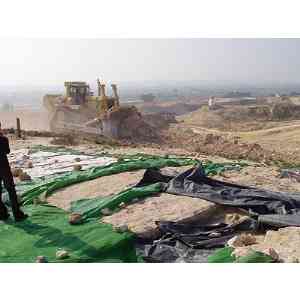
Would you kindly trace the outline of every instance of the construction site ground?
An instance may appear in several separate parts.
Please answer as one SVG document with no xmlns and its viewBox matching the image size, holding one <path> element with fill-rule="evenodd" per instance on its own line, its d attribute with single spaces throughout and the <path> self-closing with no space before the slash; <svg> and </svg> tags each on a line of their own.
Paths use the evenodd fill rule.
<svg viewBox="0 0 300 300">
<path fill-rule="evenodd" d="M 153 238 L 157 235 L 155 221 L 160 220 L 177 221 L 208 217 L 220 220 L 227 220 L 239 218 L 241 214 L 238 210 L 230 211 L 224 209 L 220 210 L 217 206 L 204 200 L 195 199 L 190 197 L 178 196 L 163 193 L 158 196 L 150 197 L 142 201 L 128 205 L 115 214 L 103 217 L 102 221 L 107 222 L 117 227 L 126 225 L 132 231 L 143 237 Z M 144 171 L 127 172 L 103 177 L 89 181 L 73 185 L 63 189 L 59 190 L 46 199 L 51 204 L 64 209 L 69 209 L 71 202 L 80 199 L 101 196 L 107 196 L 115 194 L 135 184 L 142 178 Z M 291 178 L 280 178 L 280 168 L 273 166 L 268 166 L 260 163 L 248 161 L 249 165 L 244 167 L 238 171 L 226 171 L 220 175 L 216 175 L 215 178 L 225 181 L 277 191 L 281 191 L 300 192 L 300 183 Z M 111 155 L 144 153 L 158 155 L 183 155 L 192 157 L 195 156 L 195 152 L 189 152 L 184 149 L 176 148 L 141 146 L 135 145 L 135 147 L 125 146 L 120 146 L 116 147 L 112 146 L 92 144 L 88 142 L 84 142 L 79 145 L 70 147 L 73 150 L 77 150 L 89 154 L 93 154 L 105 151 Z M 13 135 L 11 138 L 11 146 L 12 150 L 21 149 L 35 145 L 54 146 L 50 143 L 54 138 L 38 137 L 28 137 L 24 140 L 16 139 Z M 235 161 L 221 157 L 197 154 L 197 158 L 201 160 L 210 160 L 214 162 L 228 162 Z M 169 168 L 180 172 L 185 170 L 190 167 L 185 167 Z"/>
<path fill-rule="evenodd" d="M 300 192 L 300 183 L 293 178 L 280 178 L 281 168 L 288 166 L 298 166 L 300 162 L 300 156 L 297 150 L 300 145 L 297 137 L 300 132 L 300 121 L 278 122 L 273 122 L 266 125 L 264 129 L 244 131 L 237 128 L 235 132 L 217 128 L 207 128 L 195 123 L 190 123 L 181 116 L 178 124 L 173 124 L 168 128 L 161 131 L 163 143 L 131 143 L 123 142 L 114 144 L 98 143 L 82 139 L 78 136 L 79 143 L 70 147 L 74 150 L 78 150 L 88 154 L 107 152 L 111 155 L 144 153 L 158 155 L 171 155 L 186 156 L 203 160 L 210 160 L 214 162 L 238 161 L 245 161 L 249 164 L 238 171 L 227 171 L 214 177 L 224 181 L 276 191 Z M 109 223 L 116 227 L 125 226 L 133 232 L 142 237 L 155 238 L 157 234 L 155 221 L 160 220 L 176 221 L 203 218 L 214 218 L 218 220 L 226 220 L 229 224 L 244 215 L 238 210 L 232 210 L 224 209 L 204 200 L 195 199 L 190 197 L 178 196 L 163 193 L 158 196 L 150 197 L 141 201 L 127 205 L 117 212 L 104 217 L 101 221 Z M 142 178 L 144 170 L 132 172 L 127 172 L 100 178 L 70 186 L 66 188 L 59 190 L 46 199 L 51 204 L 64 209 L 68 209 L 71 202 L 83 198 L 88 198 L 115 194 L 135 184 Z M 37 145 L 53 146 L 53 137 L 33 136 L 26 135 L 25 139 L 17 139 L 14 135 L 10 135 L 11 150 L 16 150 Z M 173 168 L 179 172 L 187 169 L 188 167 Z M 40 130 L 46 130 L 45 126 L 40 126 Z M 31 126 L 26 125 L 26 129 L 32 129 Z M 24 120 L 23 125 L 27 124 Z"/>
</svg>

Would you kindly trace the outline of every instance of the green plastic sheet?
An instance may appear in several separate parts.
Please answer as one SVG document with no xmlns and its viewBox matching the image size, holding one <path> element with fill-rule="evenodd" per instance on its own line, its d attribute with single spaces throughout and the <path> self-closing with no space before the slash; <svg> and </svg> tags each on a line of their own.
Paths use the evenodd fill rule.
<svg viewBox="0 0 300 300">
<path fill-rule="evenodd" d="M 211 263 L 269 263 L 274 262 L 273 258 L 270 256 L 260 252 L 255 251 L 251 251 L 248 255 L 236 258 L 235 255 L 232 255 L 234 248 L 230 247 L 225 247 L 216 251 L 210 256 L 208 258 L 208 262 Z"/>
<path fill-rule="evenodd" d="M 1 242 L 0 253 L 0 263 L 13 262 L 18 263 L 35 262 L 37 256 L 45 256 L 49 262 L 139 262 L 133 243 L 134 237 L 130 232 L 120 233 L 113 230 L 111 225 L 99 223 L 99 220 L 93 220 L 78 226 L 68 224 L 68 215 L 62 209 L 47 205 L 28 205 L 24 209 L 31 216 L 27 220 L 16 224 L 13 220 L 0 224 L 0 238 Z M 69 258 L 62 260 L 56 258 L 56 251 L 62 249 L 66 250 L 69 254 Z"/>
<path fill-rule="evenodd" d="M 68 214 L 59 208 L 47 205 L 32 205 L 36 199 L 42 200 L 59 189 L 78 183 L 95 179 L 99 177 L 125 172 L 151 168 L 176 167 L 196 164 L 199 161 L 189 158 L 165 156 L 157 156 L 141 154 L 121 155 L 116 163 L 83 171 L 65 173 L 64 175 L 56 175 L 46 178 L 41 178 L 31 182 L 17 184 L 17 191 L 21 194 L 25 212 L 29 214 L 30 218 L 23 222 L 17 223 L 10 221 L 0 224 L 0 238 L 1 242 L 0 253 L 0 262 L 34 262 L 37 256 L 46 256 L 49 262 L 137 262 L 142 260 L 137 257 L 133 243 L 134 235 L 129 232 L 121 233 L 114 231 L 111 225 L 98 222 L 102 209 L 107 208 L 111 210 L 117 210 L 122 202 L 127 204 L 133 201 L 157 194 L 163 191 L 163 184 L 158 183 L 142 187 L 133 187 L 112 196 L 87 199 L 81 199 L 72 203 L 71 211 L 82 214 L 85 221 L 82 225 L 69 225 L 68 220 Z M 238 163 L 218 164 L 208 161 L 203 163 L 207 175 L 215 175 L 231 169 L 238 169 L 244 165 Z M 67 250 L 71 256 L 64 260 L 58 260 L 55 255 L 56 251 L 62 249 Z M 51 149 L 34 149 L 38 151 L 48 151 Z M 51 151 L 66 151 L 58 148 Z"/>
<path fill-rule="evenodd" d="M 112 196 L 102 197 L 98 197 L 87 199 L 80 199 L 72 202 L 70 212 L 82 214 L 83 220 L 87 220 L 88 218 L 101 217 L 102 215 L 101 211 L 106 208 L 110 210 L 110 211 L 114 211 L 119 208 L 120 203 L 128 204 L 132 202 L 133 200 L 137 200 L 163 192 L 165 186 L 161 183 L 157 183 L 146 186 L 140 187 L 133 187 L 125 190 L 117 194 Z M 236 168 L 241 166 L 235 165 L 216 164 L 211 162 L 204 163 L 205 172 L 209 175 L 217 173 L 223 171 L 227 168 Z"/>
<path fill-rule="evenodd" d="M 153 156 L 141 156 L 137 158 L 125 159 L 121 159 L 117 162 L 109 165 L 88 169 L 90 170 L 66 173 L 65 175 L 36 184 L 33 183 L 26 191 L 21 194 L 23 206 L 24 205 L 32 204 L 35 199 L 42 197 L 43 200 L 54 192 L 62 188 L 78 183 L 98 178 L 104 176 L 143 169 L 152 168 L 176 167 L 196 164 L 195 160 L 187 158 L 173 158 Z"/>
<path fill-rule="evenodd" d="M 84 220 L 91 218 L 98 217 L 98 218 L 102 216 L 101 210 L 107 208 L 113 211 L 117 209 L 121 203 L 127 204 L 131 202 L 135 199 L 139 199 L 150 196 L 160 193 L 163 189 L 163 185 L 161 183 L 157 183 L 142 187 L 136 187 L 130 188 L 115 195 L 106 197 L 99 197 L 88 199 L 82 199 L 75 201 L 71 203 L 71 212 L 81 214 Z"/>
</svg>

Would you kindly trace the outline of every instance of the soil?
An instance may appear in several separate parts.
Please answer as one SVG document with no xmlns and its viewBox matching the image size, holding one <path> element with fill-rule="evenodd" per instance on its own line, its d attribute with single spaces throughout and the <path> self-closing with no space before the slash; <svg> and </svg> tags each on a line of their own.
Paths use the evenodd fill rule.
<svg viewBox="0 0 300 300">
<path fill-rule="evenodd" d="M 259 141 L 255 142 L 249 141 L 238 132 L 234 134 L 200 127 L 191 127 L 179 122 L 161 130 L 162 142 L 158 143 L 153 142 L 149 143 L 119 141 L 119 144 L 112 144 L 102 140 L 98 143 L 87 140 L 82 140 L 76 145 L 70 146 L 70 148 L 90 153 L 107 151 L 111 154 L 131 154 L 142 153 L 162 155 L 181 155 L 220 162 L 240 159 L 257 162 L 253 163 L 239 171 L 228 171 L 216 178 L 226 181 L 278 191 L 300 192 L 300 184 L 293 179 L 287 178 L 279 178 L 280 170 L 277 163 L 294 165 L 300 161 L 294 154 L 281 151 L 280 147 L 274 150 L 267 146 L 263 145 Z M 162 194 L 155 197 L 151 197 L 124 207 L 117 213 L 103 218 L 103 222 L 108 222 L 117 227 L 126 225 L 135 232 L 144 237 L 155 236 L 156 232 L 155 220 L 184 220 L 193 218 L 214 217 L 220 216 L 223 218 L 233 216 L 241 216 L 240 212 L 227 212 L 223 209 L 218 212 L 218 207 L 204 200 L 166 194 Z M 118 174 L 101 178 L 71 186 L 55 193 L 48 198 L 48 202 L 64 209 L 68 209 L 71 202 L 81 198 L 87 198 L 101 196 L 106 196 L 117 193 L 138 182 L 143 175 L 143 171 Z M 17 139 L 14 135 L 10 135 L 11 149 L 19 149 L 37 144 L 48 145 L 54 137 L 26 136 L 25 140 Z M 265 133 L 251 132 L 258 137 L 263 136 L 267 138 L 272 134 L 276 135 L 283 132 L 282 127 L 278 126 L 270 131 L 265 129 Z M 298 128 L 296 123 L 289 124 L 285 123 L 281 125 L 292 126 L 296 133 Z M 282 148 L 287 147 L 284 143 L 284 137 L 276 144 L 282 144 Z M 183 170 L 187 167 L 176 169 Z"/>
</svg>

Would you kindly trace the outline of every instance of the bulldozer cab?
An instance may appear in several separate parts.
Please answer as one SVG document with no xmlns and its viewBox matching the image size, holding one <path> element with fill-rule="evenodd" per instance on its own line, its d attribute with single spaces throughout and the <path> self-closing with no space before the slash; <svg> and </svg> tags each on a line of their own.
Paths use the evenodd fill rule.
<svg viewBox="0 0 300 300">
<path fill-rule="evenodd" d="M 90 89 L 88 84 L 85 83 L 87 82 L 65 82 L 66 93 L 66 97 L 69 98 L 71 98 L 71 104 L 74 105 L 82 105 L 86 103 L 86 99 L 90 94 Z"/>
</svg>

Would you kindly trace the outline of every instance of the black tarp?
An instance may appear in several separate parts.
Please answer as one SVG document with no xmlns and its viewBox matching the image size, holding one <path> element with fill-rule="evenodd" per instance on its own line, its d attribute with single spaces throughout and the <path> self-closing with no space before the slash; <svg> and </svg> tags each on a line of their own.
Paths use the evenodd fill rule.
<svg viewBox="0 0 300 300">
<path fill-rule="evenodd" d="M 234 184 L 213 179 L 206 176 L 201 164 L 178 175 L 173 176 L 164 174 L 159 170 L 156 169 L 146 170 L 143 178 L 137 186 L 160 182 L 164 183 L 165 187 L 164 192 L 177 195 L 189 196 L 206 200 L 219 205 L 238 208 L 247 211 L 250 217 L 238 224 L 233 225 L 223 224 L 188 224 L 177 222 L 157 222 L 158 227 L 163 235 L 161 239 L 152 243 L 152 245 L 147 247 L 146 258 L 163 261 L 175 261 L 187 254 L 182 255 L 182 248 L 195 250 L 198 249 L 210 249 L 224 246 L 229 239 L 239 232 L 278 227 L 293 226 L 300 226 L 300 193 L 275 192 L 262 189 Z"/>
<path fill-rule="evenodd" d="M 188 196 L 203 199 L 220 205 L 239 208 L 247 211 L 252 217 L 260 222 L 280 227 L 285 226 L 300 226 L 300 193 L 275 192 L 258 188 L 234 184 L 217 180 L 206 176 L 204 170 L 201 165 L 196 166 L 176 176 L 165 175 L 160 170 L 156 169 L 146 170 L 143 178 L 138 184 L 138 186 L 161 182 L 165 184 L 165 192 L 171 194 Z"/>
</svg>

